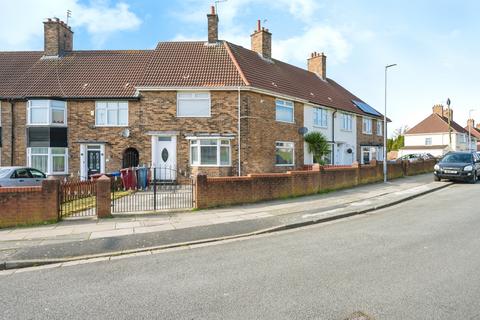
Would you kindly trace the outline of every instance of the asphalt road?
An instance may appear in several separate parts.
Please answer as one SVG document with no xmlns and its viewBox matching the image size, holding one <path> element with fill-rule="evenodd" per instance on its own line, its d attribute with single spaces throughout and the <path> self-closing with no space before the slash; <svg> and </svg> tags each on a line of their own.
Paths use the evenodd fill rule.
<svg viewBox="0 0 480 320">
<path fill-rule="evenodd" d="M 361 311 L 375 319 L 480 319 L 480 209 L 478 204 L 480 184 L 458 184 L 396 206 L 359 217 L 317 226 L 227 243 L 125 259 L 19 273 L 0 277 L 0 316 L 4 319 L 344 319 L 356 311 Z"/>
</svg>

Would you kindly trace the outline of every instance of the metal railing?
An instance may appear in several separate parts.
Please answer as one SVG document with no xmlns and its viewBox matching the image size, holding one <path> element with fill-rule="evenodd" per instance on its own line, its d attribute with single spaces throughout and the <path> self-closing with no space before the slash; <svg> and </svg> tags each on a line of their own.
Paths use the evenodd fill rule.
<svg viewBox="0 0 480 320">
<path fill-rule="evenodd" d="M 96 216 L 96 184 L 94 180 L 82 181 L 71 180 L 60 183 L 60 218 L 73 217 L 77 217 Z"/>
<path fill-rule="evenodd" d="M 194 180 L 172 167 L 166 166 L 162 167 L 140 167 L 127 169 L 122 170 L 121 177 L 116 177 L 112 178 L 112 190 L 111 194 L 112 204 L 112 213 L 142 213 L 155 212 L 176 209 L 188 209 L 194 207 Z"/>
</svg>

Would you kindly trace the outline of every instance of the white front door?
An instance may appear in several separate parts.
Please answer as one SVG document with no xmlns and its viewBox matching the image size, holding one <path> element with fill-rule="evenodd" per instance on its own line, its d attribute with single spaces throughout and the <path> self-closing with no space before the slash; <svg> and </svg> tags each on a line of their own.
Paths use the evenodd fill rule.
<svg viewBox="0 0 480 320">
<path fill-rule="evenodd" d="M 154 136 L 152 139 L 153 148 L 152 146 L 152 153 L 153 162 L 152 164 L 155 169 L 154 176 L 157 180 L 176 180 L 176 136 Z"/>
</svg>

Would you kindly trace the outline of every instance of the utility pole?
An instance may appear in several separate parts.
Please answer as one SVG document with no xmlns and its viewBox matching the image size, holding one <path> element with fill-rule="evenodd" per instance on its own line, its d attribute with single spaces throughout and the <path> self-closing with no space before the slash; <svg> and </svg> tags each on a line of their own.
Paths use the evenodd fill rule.
<svg viewBox="0 0 480 320">
<path fill-rule="evenodd" d="M 386 66 L 385 67 L 385 80 L 384 84 L 385 84 L 384 90 L 385 90 L 384 94 L 385 102 L 384 107 L 383 128 L 384 141 L 383 152 L 384 157 L 383 158 L 383 167 L 384 183 L 388 182 L 387 181 L 387 72 L 389 68 L 397 66 L 397 64 L 391 64 Z"/>
<path fill-rule="evenodd" d="M 451 101 L 448 97 L 446 102 L 448 109 L 448 119 L 449 137 L 449 147 L 450 151 L 454 151 L 452 149 L 452 136 L 451 119 L 451 111 L 450 107 Z"/>
</svg>

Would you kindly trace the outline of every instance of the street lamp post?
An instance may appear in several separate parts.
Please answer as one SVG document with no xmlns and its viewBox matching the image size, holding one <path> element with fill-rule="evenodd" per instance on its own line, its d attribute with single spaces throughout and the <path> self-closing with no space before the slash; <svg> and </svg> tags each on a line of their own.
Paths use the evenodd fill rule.
<svg viewBox="0 0 480 320">
<path fill-rule="evenodd" d="M 384 152 L 383 167 L 384 181 L 386 184 L 387 180 L 387 73 L 388 69 L 392 67 L 397 66 L 397 64 L 392 64 L 385 66 L 385 92 L 384 117 L 383 121 L 384 123 L 383 127 L 384 135 Z"/>
<path fill-rule="evenodd" d="M 470 109 L 469 111 L 468 128 L 468 145 L 469 151 L 474 151 L 472 150 L 471 137 L 471 127 L 473 124 L 470 120 L 472 119 L 471 114 L 472 111 L 476 111 L 476 109 Z"/>
</svg>

